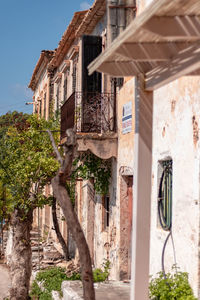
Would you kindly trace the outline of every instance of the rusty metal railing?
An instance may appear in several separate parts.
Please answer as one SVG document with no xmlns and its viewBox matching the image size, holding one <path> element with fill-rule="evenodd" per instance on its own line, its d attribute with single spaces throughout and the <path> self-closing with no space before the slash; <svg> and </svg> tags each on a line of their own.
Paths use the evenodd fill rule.
<svg viewBox="0 0 200 300">
<path fill-rule="evenodd" d="M 116 130 L 116 126 L 115 122 L 116 114 L 115 110 L 116 104 L 115 105 L 116 99 L 115 94 L 108 93 L 90 92 L 74 92 L 66 101 L 61 108 L 61 138 L 66 137 L 66 130 L 70 128 L 74 128 L 78 132 L 83 132 L 87 133 L 94 132 L 98 133 L 109 132 L 113 132 Z"/>
</svg>

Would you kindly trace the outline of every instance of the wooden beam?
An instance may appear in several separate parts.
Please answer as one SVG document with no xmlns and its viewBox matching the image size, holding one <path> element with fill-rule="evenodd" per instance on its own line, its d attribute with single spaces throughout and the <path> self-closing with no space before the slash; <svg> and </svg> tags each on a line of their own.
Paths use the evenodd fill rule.
<svg viewBox="0 0 200 300">
<path fill-rule="evenodd" d="M 167 61 L 174 56 L 180 51 L 188 47 L 193 44 L 182 42 L 165 42 L 161 43 L 125 43 L 119 47 L 116 51 L 116 53 L 129 60 L 140 61 L 145 61 L 149 62 L 154 61 Z"/>
<path fill-rule="evenodd" d="M 125 42 L 132 38 L 139 30 L 141 26 L 145 24 L 159 9 L 169 1 L 170 0 L 157 0 L 156 2 L 154 1 L 147 7 L 143 13 L 142 13 L 132 21 L 130 25 L 117 37 L 106 50 L 93 61 L 89 64 L 88 68 L 89 74 L 90 76 L 94 71 L 98 71 L 107 73 L 107 71 L 104 71 L 102 66 L 104 62 L 108 60 L 113 54 L 119 46 L 120 46 Z"/>
<path fill-rule="evenodd" d="M 191 9 L 187 6 L 185 13 L 192 11 L 194 16 L 167 16 L 173 12 L 173 11 L 178 13 L 182 8 L 181 0 L 175 0 L 171 1 L 167 0 L 157 0 L 151 2 L 149 6 L 131 22 L 131 23 L 111 44 L 107 49 L 88 66 L 89 74 L 90 75 L 95 71 L 105 72 L 111 75 L 112 67 L 111 63 L 108 70 L 106 62 L 110 62 L 114 54 L 121 48 L 124 43 L 139 42 L 147 42 L 151 41 L 160 42 L 166 41 L 170 42 L 175 41 L 195 42 L 200 40 L 200 9 L 197 0 L 192 0 L 190 5 Z M 193 6 L 198 4 L 196 11 Z M 157 16 L 163 14 L 166 16 Z M 183 5 L 187 5 L 185 1 Z M 104 66 L 106 67 L 106 71 L 104 70 Z"/>
<path fill-rule="evenodd" d="M 200 39 L 200 17 L 198 16 L 163 16 L 157 17 L 159 16 L 154 16 L 143 25 L 143 29 L 158 35 L 166 38 L 183 40 L 186 38 L 190 39 L 188 40 Z"/>
<path fill-rule="evenodd" d="M 169 55 L 168 53 L 164 53 L 164 51 L 160 50 L 161 49 L 157 47 L 156 44 L 141 43 L 135 44 L 137 43 L 126 43 L 120 46 L 116 51 L 116 53 L 126 58 L 131 59 L 137 61 L 164 61 L 169 60 Z"/>
<path fill-rule="evenodd" d="M 200 76 L 200 67 L 199 69 L 195 69 L 197 70 L 191 72 L 186 75 L 189 76 Z"/>
<path fill-rule="evenodd" d="M 118 62 L 112 61 L 106 62 L 102 64 L 101 65 L 98 69 L 98 72 L 102 72 L 106 74 L 108 74 L 114 77 L 131 76 L 135 76 L 139 73 L 141 73 L 141 70 L 139 70 L 134 62 L 130 60 L 131 61 L 120 62 L 122 61 L 116 61 Z"/>
<path fill-rule="evenodd" d="M 145 86 L 145 90 L 151 91 L 156 89 L 182 76 L 184 76 L 191 73 L 200 68 L 200 43 L 198 43 L 182 51 L 176 56 L 167 63 L 162 64 L 162 65 L 151 70 L 150 72 L 146 73 Z"/>
</svg>

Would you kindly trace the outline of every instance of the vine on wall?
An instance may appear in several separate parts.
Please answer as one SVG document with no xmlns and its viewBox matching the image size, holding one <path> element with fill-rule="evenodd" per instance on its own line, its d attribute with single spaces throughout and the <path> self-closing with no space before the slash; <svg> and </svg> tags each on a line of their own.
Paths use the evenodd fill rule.
<svg viewBox="0 0 200 300">
<path fill-rule="evenodd" d="M 73 165 L 73 169 L 70 180 L 71 181 L 67 182 L 67 187 L 73 203 L 75 199 L 75 187 L 76 181 L 79 177 L 85 180 L 93 179 L 94 183 L 94 188 L 97 194 L 105 195 L 108 194 L 111 175 L 111 160 L 104 160 L 96 156 L 92 153 L 88 151 L 79 155 L 79 157 L 74 160 Z"/>
</svg>

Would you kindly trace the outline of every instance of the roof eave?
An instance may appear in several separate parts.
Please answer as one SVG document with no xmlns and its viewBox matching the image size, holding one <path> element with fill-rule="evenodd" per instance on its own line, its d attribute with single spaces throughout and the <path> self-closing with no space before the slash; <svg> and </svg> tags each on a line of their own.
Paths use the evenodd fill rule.
<svg viewBox="0 0 200 300">
<path fill-rule="evenodd" d="M 42 66 L 42 64 L 46 59 L 46 63 L 44 67 L 46 66 L 51 59 L 54 54 L 54 51 L 50 50 L 42 50 L 39 58 L 35 67 L 30 81 L 28 85 L 28 88 L 31 88 L 34 92 L 37 84 L 37 82 L 36 78 L 41 66 Z"/>
</svg>

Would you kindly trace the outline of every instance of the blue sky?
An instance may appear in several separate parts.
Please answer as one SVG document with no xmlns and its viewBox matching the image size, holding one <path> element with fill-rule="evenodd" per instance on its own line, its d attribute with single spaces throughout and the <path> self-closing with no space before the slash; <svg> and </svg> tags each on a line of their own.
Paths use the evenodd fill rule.
<svg viewBox="0 0 200 300">
<path fill-rule="evenodd" d="M 32 111 L 32 105 L 26 106 L 25 102 L 32 100 L 32 93 L 27 87 L 31 77 L 34 68 L 40 55 L 41 50 L 46 49 L 52 50 L 56 48 L 61 37 L 67 26 L 71 20 L 74 12 L 87 9 L 92 5 L 93 0 L 5 0 L 1 0 L 0 17 L 0 35 L 1 39 L 0 46 L 0 115 L 4 114 L 8 111 L 16 110 L 31 113 Z"/>
</svg>

